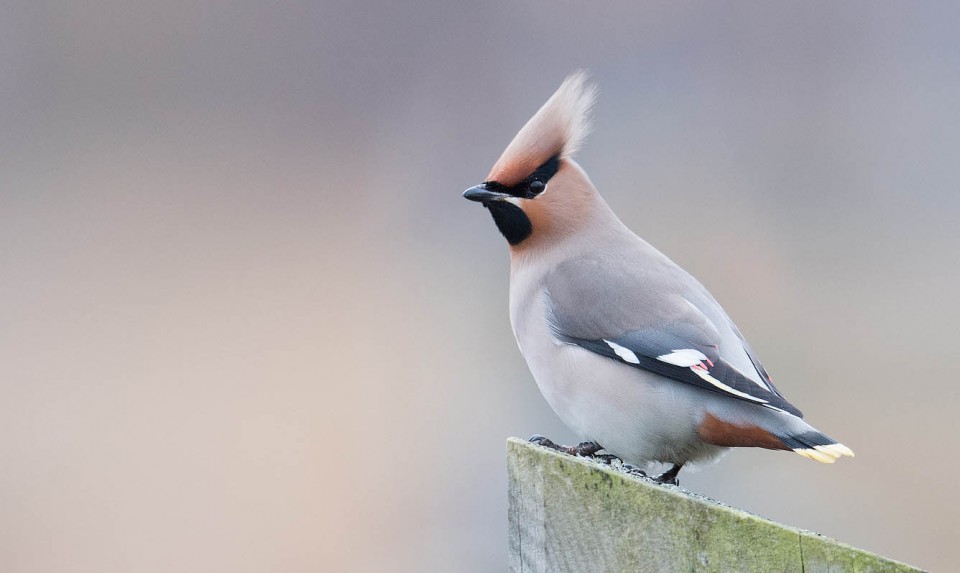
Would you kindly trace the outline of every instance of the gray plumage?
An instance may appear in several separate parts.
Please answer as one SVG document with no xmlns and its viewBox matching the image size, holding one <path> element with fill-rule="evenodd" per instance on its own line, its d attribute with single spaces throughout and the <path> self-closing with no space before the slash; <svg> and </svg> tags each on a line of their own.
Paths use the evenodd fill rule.
<svg viewBox="0 0 960 573">
<path fill-rule="evenodd" d="M 800 411 L 786 401 L 772 385 L 759 363 L 751 360 L 743 339 L 724 311 L 700 283 L 652 247 L 635 236 L 630 240 L 609 243 L 602 251 L 584 253 L 565 260 L 545 277 L 544 287 L 548 297 L 548 318 L 556 338 L 655 372 L 664 376 L 754 403 L 763 403 L 802 417 Z M 696 350 L 717 367 L 712 372 L 713 377 L 740 394 L 722 390 L 686 368 L 658 359 L 681 349 Z M 632 351 L 637 362 L 624 360 L 610 343 Z M 722 364 L 724 377 L 717 371 Z"/>
</svg>

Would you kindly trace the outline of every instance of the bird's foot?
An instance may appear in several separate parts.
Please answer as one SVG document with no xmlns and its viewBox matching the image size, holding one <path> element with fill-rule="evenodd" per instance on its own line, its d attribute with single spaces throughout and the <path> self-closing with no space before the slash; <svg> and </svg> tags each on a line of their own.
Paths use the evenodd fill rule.
<svg viewBox="0 0 960 573">
<path fill-rule="evenodd" d="M 600 459 L 609 464 L 612 459 L 619 459 L 609 454 L 596 454 L 604 448 L 599 444 L 595 442 L 583 442 L 575 446 L 567 446 L 559 445 L 544 436 L 538 435 L 534 435 L 528 441 L 532 443 L 574 456 L 587 457 Z"/>
<path fill-rule="evenodd" d="M 678 474 L 683 465 L 676 464 L 661 474 L 651 478 L 641 468 L 624 462 L 616 455 L 605 453 L 597 453 L 603 450 L 602 446 L 595 442 L 583 442 L 575 446 L 568 446 L 560 445 L 541 435 L 534 435 L 528 441 L 535 444 L 557 451 L 571 455 L 595 459 L 611 466 L 614 461 L 619 461 L 621 470 L 632 476 L 648 478 L 658 483 L 679 486 Z"/>
<path fill-rule="evenodd" d="M 597 453 L 592 456 L 594 459 L 607 465 L 612 465 L 616 461 L 623 462 L 618 456 L 611 454 L 601 454 Z"/>
<path fill-rule="evenodd" d="M 576 446 L 569 448 L 574 455 L 585 457 L 596 457 L 605 456 L 609 454 L 602 454 L 599 456 L 596 454 L 604 448 L 599 444 L 591 441 L 592 442 L 582 442 Z"/>
<path fill-rule="evenodd" d="M 625 463 L 621 463 L 621 469 L 627 474 L 635 477 L 639 477 L 648 478 L 649 476 L 640 468 L 631 464 Z"/>
<path fill-rule="evenodd" d="M 561 447 L 548 438 L 544 436 L 537 434 L 529 438 L 528 442 L 557 451 L 562 451 Z"/>
<path fill-rule="evenodd" d="M 658 483 L 679 486 L 678 475 L 682 465 L 678 464 L 674 464 L 671 468 L 653 479 Z"/>
</svg>

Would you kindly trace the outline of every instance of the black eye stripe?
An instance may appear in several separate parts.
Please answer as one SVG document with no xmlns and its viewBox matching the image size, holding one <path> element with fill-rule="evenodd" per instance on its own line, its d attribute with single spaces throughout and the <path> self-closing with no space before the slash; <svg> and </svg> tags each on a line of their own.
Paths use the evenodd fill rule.
<svg viewBox="0 0 960 573">
<path fill-rule="evenodd" d="M 544 190 L 546 184 L 556 173 L 559 169 L 560 163 L 560 159 L 559 155 L 554 155 L 540 166 L 529 176 L 521 182 L 513 186 L 508 187 L 495 181 L 489 181 L 485 182 L 485 186 L 491 190 L 510 194 L 516 197 L 530 199 L 535 197 Z M 538 181 L 539 185 L 533 184 Z"/>
<path fill-rule="evenodd" d="M 534 171 L 534 173 L 524 181 L 527 183 L 537 180 L 545 183 L 556 174 L 559 168 L 560 160 L 559 155 L 554 155 Z"/>
</svg>

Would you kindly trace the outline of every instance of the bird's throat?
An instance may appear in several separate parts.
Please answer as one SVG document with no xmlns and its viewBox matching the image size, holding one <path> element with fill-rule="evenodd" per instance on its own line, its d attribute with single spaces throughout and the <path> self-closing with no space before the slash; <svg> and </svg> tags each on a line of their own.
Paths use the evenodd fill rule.
<svg viewBox="0 0 960 573">
<path fill-rule="evenodd" d="M 516 246 L 525 240 L 532 234 L 533 228 L 531 221 L 524 211 L 520 208 L 506 201 L 492 201 L 486 204 L 499 230 L 506 239 L 510 245 Z"/>
</svg>

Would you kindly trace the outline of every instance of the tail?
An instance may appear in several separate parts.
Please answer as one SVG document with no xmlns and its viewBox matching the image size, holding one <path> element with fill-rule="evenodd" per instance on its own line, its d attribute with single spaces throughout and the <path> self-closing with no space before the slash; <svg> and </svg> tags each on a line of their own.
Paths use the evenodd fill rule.
<svg viewBox="0 0 960 573">
<path fill-rule="evenodd" d="M 854 453 L 851 449 L 826 435 L 811 428 L 810 430 L 795 434 L 787 435 L 777 435 L 778 439 L 788 448 L 800 455 L 824 463 L 833 463 L 842 456 L 854 457 Z"/>
<path fill-rule="evenodd" d="M 725 400 L 712 403 L 712 411 L 706 413 L 698 429 L 698 435 L 706 443 L 724 447 L 759 447 L 776 450 L 791 450 L 802 456 L 824 463 L 832 463 L 843 456 L 855 456 L 851 449 L 815 429 L 802 419 L 785 411 L 764 408 L 751 404 L 745 404 L 731 400 Z"/>
</svg>

